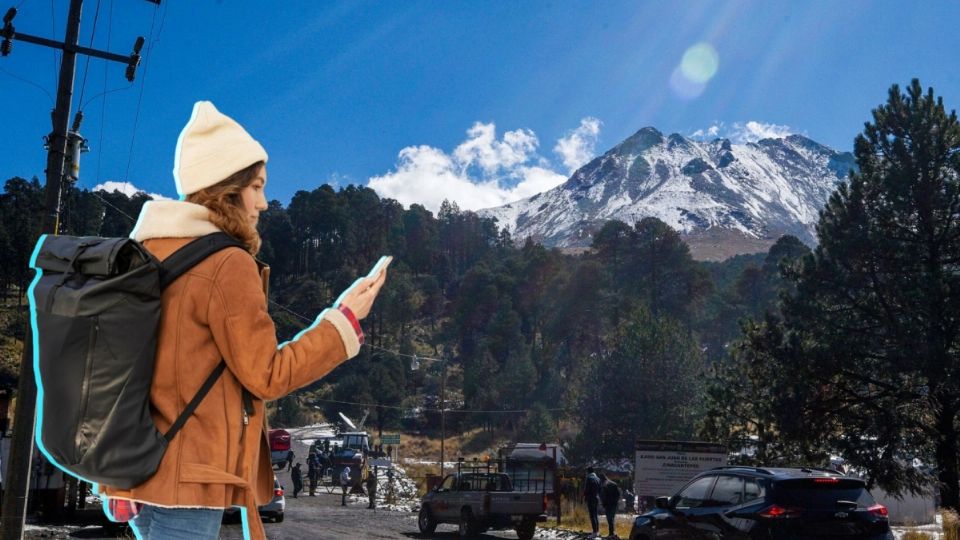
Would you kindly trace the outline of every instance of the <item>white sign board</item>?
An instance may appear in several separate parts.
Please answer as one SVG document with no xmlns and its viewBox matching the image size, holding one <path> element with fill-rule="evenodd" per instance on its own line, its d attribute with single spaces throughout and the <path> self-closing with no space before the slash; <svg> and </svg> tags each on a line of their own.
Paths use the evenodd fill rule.
<svg viewBox="0 0 960 540">
<path fill-rule="evenodd" d="M 698 473 L 727 464 L 727 453 L 724 447 L 712 443 L 661 441 L 637 441 L 635 470 L 635 494 L 641 497 L 655 497 L 672 495 Z"/>
</svg>

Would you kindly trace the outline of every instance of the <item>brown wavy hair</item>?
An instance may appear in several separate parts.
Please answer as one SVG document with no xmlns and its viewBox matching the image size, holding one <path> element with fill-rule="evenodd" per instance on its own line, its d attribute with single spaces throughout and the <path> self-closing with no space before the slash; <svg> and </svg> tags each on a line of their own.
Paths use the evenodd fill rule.
<svg viewBox="0 0 960 540">
<path fill-rule="evenodd" d="M 253 183 L 260 169 L 265 163 L 260 161 L 235 173 L 218 183 L 187 196 L 186 200 L 192 203 L 199 204 L 209 209 L 211 222 L 227 234 L 243 243 L 252 255 L 257 255 L 261 245 L 261 239 L 256 227 L 250 225 L 242 204 L 241 191 Z"/>
</svg>

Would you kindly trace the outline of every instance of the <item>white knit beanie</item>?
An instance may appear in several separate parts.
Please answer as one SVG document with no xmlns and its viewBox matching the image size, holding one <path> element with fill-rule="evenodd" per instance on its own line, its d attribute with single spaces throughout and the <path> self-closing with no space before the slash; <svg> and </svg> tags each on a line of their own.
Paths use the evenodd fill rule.
<svg viewBox="0 0 960 540">
<path fill-rule="evenodd" d="M 195 103 L 191 117 L 179 136 L 175 154 L 175 161 L 173 173 L 178 193 L 182 198 L 223 181 L 231 175 L 259 161 L 267 162 L 268 157 L 265 149 L 242 128 L 237 122 L 218 111 L 210 101 L 200 101 Z"/>
</svg>

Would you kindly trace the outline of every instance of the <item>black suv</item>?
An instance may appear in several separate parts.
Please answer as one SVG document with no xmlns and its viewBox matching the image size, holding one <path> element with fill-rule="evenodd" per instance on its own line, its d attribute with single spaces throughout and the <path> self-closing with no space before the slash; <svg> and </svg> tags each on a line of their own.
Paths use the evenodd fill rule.
<svg viewBox="0 0 960 540">
<path fill-rule="evenodd" d="M 661 497 L 656 500 L 656 509 L 636 517 L 629 540 L 674 540 L 685 539 L 708 540 L 808 540 L 829 538 L 840 540 L 893 540 L 886 507 L 877 504 L 865 487 L 865 481 L 832 470 L 740 467 L 721 467 L 699 474 L 671 497 Z"/>
</svg>

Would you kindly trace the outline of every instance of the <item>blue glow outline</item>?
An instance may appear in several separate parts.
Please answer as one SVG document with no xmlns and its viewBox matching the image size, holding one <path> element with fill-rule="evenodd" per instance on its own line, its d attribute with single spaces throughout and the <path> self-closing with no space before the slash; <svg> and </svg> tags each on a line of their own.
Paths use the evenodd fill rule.
<svg viewBox="0 0 960 540">
<path fill-rule="evenodd" d="M 278 345 L 277 350 L 281 349 L 290 343 L 298 341 L 304 334 L 318 326 L 323 320 L 325 314 L 332 308 L 326 308 L 320 313 L 313 323 L 296 334 L 293 338 Z"/>
<path fill-rule="evenodd" d="M 238 507 L 241 515 L 242 532 L 245 540 L 249 540 L 251 539 L 249 522 L 249 518 L 247 509 L 244 505 L 244 507 Z"/>
<path fill-rule="evenodd" d="M 383 267 L 392 262 L 392 256 L 382 256 L 367 275 L 367 276 L 357 279 L 352 285 L 342 292 L 333 305 L 334 308 L 339 307 L 342 301 L 348 294 L 348 293 L 361 284 L 364 280 L 376 277 Z"/>
<path fill-rule="evenodd" d="M 141 532 L 135 524 L 135 518 L 128 521 L 129 528 L 134 532 L 135 540 L 144 540 Z"/>
<path fill-rule="evenodd" d="M 374 266 L 366 277 L 357 279 L 353 284 L 344 291 L 333 305 L 333 308 L 325 308 L 310 325 L 300 331 L 291 339 L 278 344 L 277 349 L 281 349 L 290 343 L 298 341 L 304 334 L 317 327 L 323 321 L 325 314 L 329 311 L 338 307 L 345 296 L 366 279 L 376 276 L 382 269 L 392 261 L 393 256 L 382 256 Z"/>
<path fill-rule="evenodd" d="M 68 470 L 56 461 L 46 449 L 42 440 L 42 422 L 44 414 L 44 391 L 41 378 L 39 362 L 40 358 L 40 350 L 39 335 L 37 323 L 37 309 L 35 295 L 35 288 L 42 277 L 43 273 L 42 269 L 37 267 L 36 261 L 48 234 L 44 234 L 38 239 L 30 259 L 29 267 L 37 272 L 29 287 L 27 293 L 30 310 L 30 317 L 33 351 L 33 360 L 34 376 L 37 389 L 36 418 L 34 426 L 34 439 L 38 449 L 49 462 L 62 471 L 74 477 L 91 484 L 95 493 L 99 484 L 80 476 Z"/>
<path fill-rule="evenodd" d="M 185 135 L 196 120 L 198 116 L 201 104 L 208 103 L 213 106 L 212 102 L 208 101 L 198 101 L 194 104 L 190 119 L 179 134 L 175 150 L 175 157 L 173 173 L 176 189 L 181 201 L 185 200 L 186 196 L 183 192 L 182 186 L 179 173 L 181 152 L 182 143 Z"/>
<path fill-rule="evenodd" d="M 29 267 L 37 272 L 29 287 L 27 293 L 30 311 L 30 318 L 33 348 L 33 360 L 35 382 L 37 387 L 36 416 L 34 428 L 34 438 L 37 448 L 48 462 L 70 476 L 91 484 L 91 492 L 96 494 L 100 499 L 102 508 L 109 521 L 117 522 L 114 516 L 110 513 L 106 502 L 107 496 L 103 493 L 99 493 L 99 484 L 68 470 L 56 461 L 45 447 L 42 440 L 42 425 L 44 414 L 44 390 L 41 378 L 39 362 L 40 358 L 40 348 L 37 318 L 37 303 L 35 297 L 35 288 L 44 274 L 42 269 L 38 267 L 36 262 L 43 244 L 49 235 L 44 233 L 38 240 L 30 259 Z"/>
<path fill-rule="evenodd" d="M 135 240 L 139 229 L 143 223 L 148 212 L 147 206 L 155 201 L 146 201 L 142 207 L 141 211 L 135 224 L 128 237 Z"/>
</svg>

